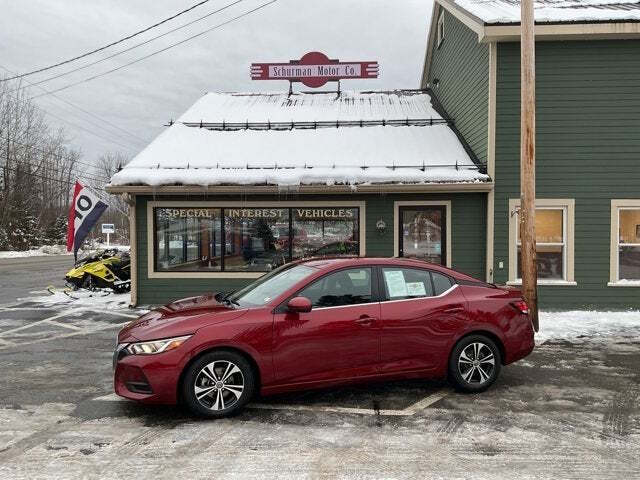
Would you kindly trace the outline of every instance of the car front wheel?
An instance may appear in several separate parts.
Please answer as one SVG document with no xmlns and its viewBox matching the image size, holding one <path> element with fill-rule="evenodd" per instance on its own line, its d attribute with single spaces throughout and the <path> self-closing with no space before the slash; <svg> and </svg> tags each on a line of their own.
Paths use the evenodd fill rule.
<svg viewBox="0 0 640 480">
<path fill-rule="evenodd" d="M 469 392 L 478 392 L 486 390 L 497 378 L 500 372 L 501 362 L 501 353 L 494 341 L 483 335 L 471 335 L 460 340 L 454 348 L 449 361 L 449 377 L 458 389 Z"/>
<path fill-rule="evenodd" d="M 242 355 L 228 351 L 215 351 L 204 355 L 189 367 L 185 375 L 182 387 L 183 397 L 188 408 L 197 415 L 212 418 L 219 418 L 231 415 L 242 409 L 252 397 L 255 390 L 255 377 L 251 365 Z"/>
</svg>

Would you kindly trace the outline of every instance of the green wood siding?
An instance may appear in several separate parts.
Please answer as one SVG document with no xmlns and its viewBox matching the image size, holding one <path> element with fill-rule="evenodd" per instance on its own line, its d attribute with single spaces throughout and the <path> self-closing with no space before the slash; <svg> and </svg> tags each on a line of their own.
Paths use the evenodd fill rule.
<svg viewBox="0 0 640 480">
<path fill-rule="evenodd" d="M 486 163 L 487 157 L 488 95 L 489 51 L 488 45 L 478 43 L 478 36 L 453 16 L 444 10 L 444 39 L 440 46 L 435 45 L 429 70 L 428 81 L 434 94 L 454 122 L 456 127 L 480 161 Z M 434 78 L 439 80 L 437 87 L 433 82 Z"/>
<path fill-rule="evenodd" d="M 625 308 L 639 306 L 640 288 L 608 288 L 610 249 L 610 202 L 612 198 L 640 198 L 640 41 L 537 42 L 536 61 L 537 197 L 542 198 L 575 198 L 575 277 L 578 287 L 542 286 L 538 289 L 542 308 L 600 307 Z M 495 282 L 506 282 L 508 274 L 508 198 L 519 198 L 519 142 L 520 100 L 519 43 L 500 43 L 498 47 L 495 226 Z M 504 261 L 504 270 L 497 269 L 499 261 Z"/>
<path fill-rule="evenodd" d="M 454 268 L 477 277 L 483 280 L 485 265 L 486 193 L 465 193 L 444 195 L 382 195 L 312 196 L 302 196 L 290 195 L 278 197 L 254 197 L 265 200 L 265 206 L 270 201 L 323 201 L 366 201 L 366 255 L 371 256 L 393 256 L 393 244 L 394 201 L 421 200 L 450 200 L 452 204 L 452 262 Z M 138 290 L 138 303 L 144 305 L 163 304 L 173 300 L 213 291 L 237 289 L 251 281 L 247 279 L 149 279 L 147 273 L 147 254 L 149 246 L 147 242 L 147 202 L 150 197 L 137 197 L 136 210 L 136 222 Z M 230 205 L 241 203 L 246 197 L 218 197 L 195 197 L 195 201 L 211 200 L 220 201 L 229 201 Z M 379 219 L 383 219 L 387 226 L 386 232 L 382 235 L 377 232 L 375 225 Z M 184 197 L 162 197 L 157 200 L 190 200 Z"/>
</svg>

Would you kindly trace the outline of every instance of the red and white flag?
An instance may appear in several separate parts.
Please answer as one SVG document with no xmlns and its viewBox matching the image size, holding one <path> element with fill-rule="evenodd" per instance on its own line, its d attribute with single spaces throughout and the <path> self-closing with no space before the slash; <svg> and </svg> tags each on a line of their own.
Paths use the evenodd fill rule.
<svg viewBox="0 0 640 480">
<path fill-rule="evenodd" d="M 73 199 L 68 218 L 67 247 L 68 252 L 73 250 L 76 260 L 78 251 L 91 229 L 96 223 L 103 212 L 107 209 L 108 205 L 104 202 L 86 187 L 76 181 L 74 191 Z"/>
</svg>

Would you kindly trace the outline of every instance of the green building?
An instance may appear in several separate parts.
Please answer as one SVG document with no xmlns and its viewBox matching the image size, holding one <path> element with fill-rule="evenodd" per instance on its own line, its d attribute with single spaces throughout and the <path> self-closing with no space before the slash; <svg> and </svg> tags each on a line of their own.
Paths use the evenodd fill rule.
<svg viewBox="0 0 640 480">
<path fill-rule="evenodd" d="M 206 94 L 113 178 L 108 191 L 128 196 L 132 235 L 132 304 L 157 304 L 201 293 L 234 290 L 285 262 L 310 255 L 351 254 L 374 256 L 415 256 L 452 267 L 491 282 L 518 284 L 519 115 L 519 4 L 510 0 L 435 0 L 421 89 L 381 92 L 238 94 Z M 640 297 L 640 94 L 640 5 L 592 2 L 536 2 L 537 130 L 537 227 L 541 308 L 637 308 Z"/>
</svg>

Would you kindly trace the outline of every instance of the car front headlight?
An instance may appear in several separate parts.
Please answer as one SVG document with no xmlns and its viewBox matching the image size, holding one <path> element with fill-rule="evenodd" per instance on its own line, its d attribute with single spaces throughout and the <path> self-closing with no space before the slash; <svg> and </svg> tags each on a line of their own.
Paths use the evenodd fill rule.
<svg viewBox="0 0 640 480">
<path fill-rule="evenodd" d="M 191 335 L 184 336 L 164 339 L 149 341 L 134 343 L 129 344 L 126 348 L 126 350 L 129 354 L 136 355 L 143 355 L 156 354 L 172 350 L 177 348 L 185 342 Z"/>
</svg>

